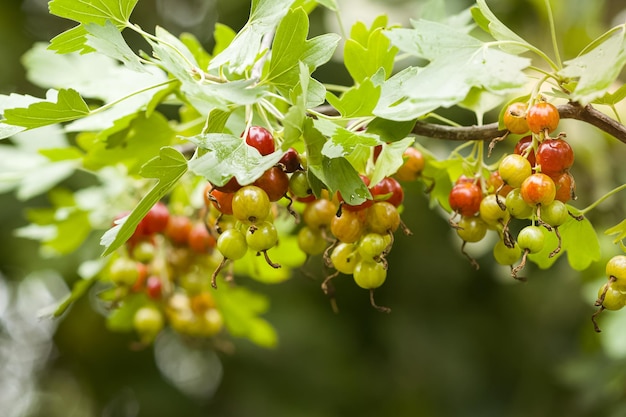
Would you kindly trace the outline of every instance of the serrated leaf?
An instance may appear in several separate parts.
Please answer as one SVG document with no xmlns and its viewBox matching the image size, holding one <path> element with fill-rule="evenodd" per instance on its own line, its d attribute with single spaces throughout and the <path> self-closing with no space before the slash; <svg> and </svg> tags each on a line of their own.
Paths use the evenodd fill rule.
<svg viewBox="0 0 626 417">
<path fill-rule="evenodd" d="M 414 127 L 416 122 L 415 120 L 403 121 L 394 121 L 381 118 L 376 118 L 367 125 L 366 132 L 379 135 L 381 139 L 387 142 L 393 142 L 404 139 L 410 134 Z"/>
<path fill-rule="evenodd" d="M 432 208 L 439 204 L 446 212 L 451 212 L 449 201 L 449 195 L 453 181 L 463 173 L 464 169 L 464 160 L 459 157 L 454 157 L 443 160 L 438 160 L 425 148 L 418 143 L 413 144 L 423 155 L 427 162 L 424 168 L 423 177 L 428 179 L 428 183 L 431 189 L 429 193 L 430 207 Z"/>
<path fill-rule="evenodd" d="M 220 133 L 208 133 L 186 138 L 208 152 L 189 161 L 189 169 L 196 174 L 202 176 L 215 185 L 223 185 L 234 176 L 240 184 L 245 185 L 250 184 L 260 177 L 266 170 L 278 163 L 283 154 L 280 150 L 268 155 L 262 156 L 257 149 L 249 145 L 239 137 L 232 135 Z"/>
<path fill-rule="evenodd" d="M 581 221 L 575 219 L 571 216 L 566 222 L 558 228 L 562 239 L 561 251 L 555 256 L 549 259 L 549 255 L 558 245 L 558 240 L 554 232 L 550 232 L 542 228 L 545 238 L 544 248 L 541 252 L 529 255 L 529 259 L 538 265 L 541 269 L 546 269 L 552 266 L 557 259 L 566 253 L 569 264 L 575 270 L 581 271 L 589 267 L 593 262 L 597 262 L 601 257 L 600 247 L 597 235 L 589 220 L 585 218 Z M 573 207 L 567 206 L 573 212 L 577 211 Z"/>
<path fill-rule="evenodd" d="M 361 178 L 359 174 L 348 160 L 342 157 L 333 158 L 323 157 L 321 162 L 321 166 L 316 166 L 309 165 L 309 170 L 327 186 L 331 194 L 339 192 L 347 204 L 354 205 L 360 204 L 367 200 L 372 198 L 370 191 Z"/>
<path fill-rule="evenodd" d="M 101 244 L 106 247 L 103 256 L 110 254 L 120 247 L 131 237 L 140 221 L 155 204 L 164 197 L 167 193 L 178 181 L 187 170 L 187 159 L 178 151 L 171 147 L 164 147 L 160 149 L 160 154 L 146 163 L 142 168 L 140 172 L 145 178 L 152 178 L 157 179 L 157 183 L 141 200 L 129 215 L 120 220 L 115 226 L 107 231 L 101 238 Z"/>
<path fill-rule="evenodd" d="M 118 60 L 133 71 L 143 72 L 147 72 L 136 54 L 131 49 L 126 42 L 118 29 L 111 21 L 107 20 L 103 26 L 96 23 L 91 23 L 84 26 L 88 33 L 86 44 L 102 54 Z"/>
<path fill-rule="evenodd" d="M 82 54 L 90 53 L 95 51 L 94 49 L 86 45 L 87 35 L 87 31 L 83 25 L 78 25 L 52 38 L 48 47 L 49 50 L 54 51 L 59 54 L 79 52 Z"/>
<path fill-rule="evenodd" d="M 613 243 L 616 244 L 622 242 L 625 238 L 626 240 L 626 220 L 623 220 L 623 221 L 612 227 L 606 230 L 604 233 L 609 236 L 614 235 L 613 238 Z"/>
<path fill-rule="evenodd" d="M 242 73 L 253 65 L 260 53 L 262 38 L 275 27 L 288 11 L 290 6 L 294 0 L 252 0 L 250 16 L 247 22 L 228 46 L 220 53 L 214 57 L 210 64 L 210 69 L 216 69 L 225 64 L 228 64 L 228 68 L 235 73 Z"/>
<path fill-rule="evenodd" d="M 344 56 L 345 66 L 356 83 L 360 83 L 376 74 L 382 68 L 388 78 L 392 73 L 395 57 L 398 51 L 397 47 L 391 45 L 391 41 L 384 33 L 384 27 L 374 27 L 368 34 L 366 43 L 364 40 L 364 34 L 362 30 L 355 30 L 353 36 L 361 39 L 348 39 L 345 44 L 344 49 Z M 386 18 L 380 23 L 386 24 Z"/>
<path fill-rule="evenodd" d="M 608 105 L 614 105 L 619 102 L 626 98 L 626 83 L 612 93 L 607 92 L 601 97 L 595 100 L 594 99 L 594 103 Z"/>
<path fill-rule="evenodd" d="M 378 116 L 394 120 L 409 120 L 417 118 L 441 107 L 449 107 L 463 101 L 474 87 L 502 96 L 515 91 L 525 84 L 526 77 L 522 70 L 530 64 L 530 60 L 495 49 L 475 38 L 454 28 L 438 23 L 421 20 L 414 23 L 415 29 L 391 29 L 385 33 L 396 47 L 410 54 L 430 61 L 424 68 L 410 67 L 393 76 L 383 84 L 382 94 L 374 113 Z"/>
<path fill-rule="evenodd" d="M 358 85 L 351 88 L 338 97 L 329 92 L 326 96 L 327 101 L 336 109 L 337 109 L 344 118 L 365 117 L 370 117 L 376 105 L 381 92 L 381 87 L 376 85 L 369 79 L 365 79 Z"/>
<path fill-rule="evenodd" d="M 406 149 L 413 144 L 415 138 L 407 138 L 403 140 L 394 142 L 388 144 L 383 142 L 381 151 L 376 161 L 373 172 L 370 177 L 370 187 L 375 185 L 382 179 L 395 173 L 404 162 L 403 158 L 403 154 Z"/>
<path fill-rule="evenodd" d="M 528 50 L 528 47 L 524 46 L 527 42 L 510 29 L 498 19 L 488 7 L 485 0 L 477 0 L 477 6 L 471 7 L 471 13 L 474 20 L 484 31 L 490 33 L 496 40 L 505 41 L 512 41 L 516 44 L 505 43 L 500 45 L 500 48 L 515 54 L 519 54 Z"/>
<path fill-rule="evenodd" d="M 89 114 L 89 108 L 82 98 L 79 93 L 72 89 L 59 89 L 56 103 L 46 101 L 34 103 L 25 108 L 14 108 L 5 110 L 4 115 L 6 119 L 3 123 L 30 128 L 34 128 L 74 120 Z"/>
<path fill-rule="evenodd" d="M 584 53 L 573 59 L 565 62 L 565 67 L 559 72 L 560 76 L 577 80 L 577 83 L 570 97 L 583 106 L 604 95 L 618 77 L 626 63 L 626 50 L 625 46 L 626 36 L 626 24 L 612 29 L 595 40 L 586 48 Z"/>
<path fill-rule="evenodd" d="M 321 151 L 322 155 L 331 158 L 346 157 L 360 147 L 366 147 L 368 150 L 382 142 L 376 136 L 362 132 L 355 132 L 339 127 L 324 145 Z"/>
</svg>

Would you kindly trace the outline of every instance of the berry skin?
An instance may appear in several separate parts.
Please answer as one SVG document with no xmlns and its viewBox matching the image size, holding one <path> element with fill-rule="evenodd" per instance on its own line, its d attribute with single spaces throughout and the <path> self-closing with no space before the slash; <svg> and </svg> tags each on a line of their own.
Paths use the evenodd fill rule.
<svg viewBox="0 0 626 417">
<path fill-rule="evenodd" d="M 117 285 L 122 286 L 131 286 L 137 281 L 140 272 L 138 268 L 139 263 L 132 259 L 125 257 L 121 257 L 114 260 L 109 267 L 109 275 L 112 282 Z"/>
<path fill-rule="evenodd" d="M 621 291 L 626 291 L 626 255 L 616 255 L 610 259 L 607 263 L 606 268 L 606 273 L 607 277 L 613 277 L 617 280 L 611 285 L 615 288 Z"/>
<path fill-rule="evenodd" d="M 404 151 L 403 156 L 404 163 L 393 176 L 400 181 L 414 181 L 419 177 L 424 169 L 425 163 L 424 157 L 420 151 L 413 147 L 409 147 Z"/>
<path fill-rule="evenodd" d="M 483 198 L 480 204 L 479 214 L 481 219 L 490 226 L 497 226 L 500 224 L 505 222 L 510 216 L 509 212 L 505 209 L 503 210 L 500 204 L 504 205 L 505 200 L 504 197 L 498 196 L 497 198 L 495 194 L 489 194 Z"/>
<path fill-rule="evenodd" d="M 261 155 L 269 155 L 275 151 L 275 146 L 274 139 L 271 133 L 266 129 L 262 127 L 258 126 L 251 126 L 245 139 L 246 143 L 251 146 L 257 149 Z"/>
<path fill-rule="evenodd" d="M 533 207 L 527 204 L 525 200 L 522 198 L 521 193 L 519 188 L 515 188 L 505 197 L 505 204 L 510 215 L 515 218 L 520 219 L 525 219 L 530 217 L 533 213 Z"/>
<path fill-rule="evenodd" d="M 458 236 L 465 242 L 477 242 L 483 239 L 487 232 L 487 225 L 480 217 L 476 216 L 470 217 L 464 217 L 459 221 L 458 226 L 459 227 L 456 231 Z"/>
<path fill-rule="evenodd" d="M 626 304 L 626 295 L 612 285 L 606 283 L 598 290 L 598 298 L 606 291 L 602 305 L 605 309 L 614 311 L 622 309 Z"/>
<path fill-rule="evenodd" d="M 267 194 L 271 202 L 279 201 L 287 192 L 289 187 L 289 178 L 283 170 L 277 166 L 274 166 L 265 171 L 261 177 L 252 184 L 264 190 Z"/>
<path fill-rule="evenodd" d="M 504 114 L 503 119 L 503 123 L 507 130 L 514 134 L 523 134 L 529 131 L 528 123 L 526 121 L 525 112 L 526 114 L 527 105 L 522 102 L 515 102 L 508 106 Z"/>
<path fill-rule="evenodd" d="M 547 130 L 550 133 L 556 130 L 560 120 L 560 116 L 557 108 L 549 102 L 538 102 L 529 108 L 527 112 L 526 118 L 530 131 L 536 134 Z"/>
<path fill-rule="evenodd" d="M 358 286 L 364 289 L 374 289 L 380 287 L 385 282 L 387 275 L 387 271 L 384 264 L 372 261 L 361 260 L 356 263 L 353 273 L 353 278 Z"/>
<path fill-rule="evenodd" d="M 524 250 L 528 250 L 529 253 L 536 253 L 542 250 L 544 245 L 545 237 L 540 227 L 536 226 L 525 226 L 519 233 L 517 238 L 517 242 L 520 248 Z"/>
<path fill-rule="evenodd" d="M 294 172 L 291 176 L 289 180 L 289 190 L 292 195 L 297 199 L 315 198 L 306 175 L 306 171 L 299 170 Z"/>
<path fill-rule="evenodd" d="M 151 306 L 145 306 L 136 311 L 133 317 L 133 326 L 144 342 L 152 341 L 164 326 L 164 320 L 163 315 L 158 308 Z"/>
<path fill-rule="evenodd" d="M 293 148 L 289 148 L 282 157 L 279 161 L 279 166 L 281 166 L 286 173 L 292 173 L 301 168 L 298 152 Z"/>
<path fill-rule="evenodd" d="M 384 178 L 370 189 L 372 195 L 375 200 L 380 201 L 386 201 L 392 204 L 398 208 L 403 201 L 404 197 L 404 192 L 401 185 L 396 179 L 389 177 Z"/>
<path fill-rule="evenodd" d="M 551 204 L 541 207 L 541 220 L 553 227 L 557 227 L 565 223 L 569 218 L 569 212 L 567 206 L 562 202 L 558 200 L 554 200 Z"/>
<path fill-rule="evenodd" d="M 522 197 L 526 203 L 532 206 L 540 204 L 545 206 L 553 202 L 556 195 L 556 187 L 552 179 L 548 176 L 542 173 L 535 173 L 525 179 L 520 188 L 520 192 Z"/>
<path fill-rule="evenodd" d="M 330 227 L 331 232 L 340 242 L 349 243 L 354 243 L 360 238 L 364 230 L 365 218 L 364 213 L 346 210 L 343 209 L 340 216 L 334 216 L 331 222 Z"/>
<path fill-rule="evenodd" d="M 553 175 L 549 176 L 553 179 L 556 187 L 556 192 L 555 199 L 561 201 L 565 203 L 574 198 L 575 184 L 573 176 L 567 171 L 562 173 L 555 176 Z"/>
<path fill-rule="evenodd" d="M 157 202 L 149 211 L 141 221 L 142 225 L 142 230 L 145 235 L 150 235 L 163 232 L 166 228 L 169 220 L 170 215 L 167 206 L 161 202 Z"/>
<path fill-rule="evenodd" d="M 326 248 L 328 243 L 324 237 L 319 229 L 314 229 L 308 226 L 304 226 L 298 233 L 297 238 L 298 246 L 305 254 L 310 255 L 316 255 L 320 254 L 324 252 Z"/>
<path fill-rule="evenodd" d="M 225 258 L 233 260 L 241 259 L 247 252 L 246 236 L 242 232 L 237 229 L 227 229 L 218 237 L 216 245 L 218 250 Z"/>
<path fill-rule="evenodd" d="M 384 236 L 376 233 L 368 233 L 362 237 L 357 246 L 358 253 L 360 254 L 363 259 L 372 259 L 382 254 L 382 253 L 386 248 L 388 244 Z"/>
<path fill-rule="evenodd" d="M 401 221 L 399 213 L 395 206 L 385 201 L 375 203 L 370 207 L 367 210 L 365 221 L 366 227 L 369 231 L 383 235 L 396 231 L 400 225 Z"/>
<path fill-rule="evenodd" d="M 534 150 L 532 148 L 532 136 L 528 135 L 520 139 L 517 143 L 514 149 L 514 154 L 525 156 L 528 160 L 532 168 L 536 165 L 536 159 Z M 531 148 L 528 152 L 527 149 L 530 147 Z"/>
<path fill-rule="evenodd" d="M 510 186 L 505 184 L 500 175 L 498 171 L 492 171 L 487 181 L 488 188 L 490 192 L 494 193 L 497 191 L 499 196 L 506 197 L 513 188 Z"/>
<path fill-rule="evenodd" d="M 532 168 L 530 162 L 521 155 L 513 154 L 508 155 L 500 162 L 498 171 L 504 183 L 514 188 L 520 187 L 523 181 L 532 174 Z"/>
<path fill-rule="evenodd" d="M 266 251 L 275 246 L 278 241 L 278 233 L 273 223 L 267 221 L 251 226 L 247 229 L 245 238 L 247 246 L 252 250 L 258 252 Z"/>
<path fill-rule="evenodd" d="M 162 298 L 162 281 L 160 277 L 152 275 L 147 278 L 146 285 L 146 292 L 149 297 L 156 300 Z"/>
<path fill-rule="evenodd" d="M 229 181 L 222 186 L 214 186 L 213 188 L 226 193 L 233 193 L 235 192 L 242 187 L 234 176 L 229 179 Z"/>
<path fill-rule="evenodd" d="M 328 199 L 320 198 L 308 203 L 304 209 L 302 215 L 303 220 L 306 225 L 313 229 L 317 229 L 329 226 L 337 211 L 337 205 Z"/>
<path fill-rule="evenodd" d="M 224 214 L 229 215 L 233 214 L 232 209 L 232 204 L 234 193 L 221 191 L 217 189 L 212 189 L 209 193 L 210 198 L 207 198 L 210 202 L 220 213 Z"/>
<path fill-rule="evenodd" d="M 269 216 L 271 207 L 270 201 L 266 192 L 257 186 L 249 185 L 241 188 L 234 194 L 232 203 L 233 215 L 237 220 L 255 223 L 263 221 Z"/>
<path fill-rule="evenodd" d="M 479 211 L 483 195 L 480 186 L 472 182 L 462 182 L 455 184 L 449 194 L 449 203 L 453 211 L 459 213 L 463 216 L 472 216 Z"/>
<path fill-rule="evenodd" d="M 505 245 L 504 241 L 500 240 L 494 245 L 493 254 L 494 258 L 498 264 L 505 265 L 512 265 L 517 262 L 520 258 L 521 254 L 521 250 L 518 244 L 516 242 L 513 248 L 510 248 Z"/>
<path fill-rule="evenodd" d="M 568 142 L 562 139 L 545 139 L 538 147 L 536 157 L 537 164 L 541 167 L 541 172 L 550 175 L 560 174 L 570 168 L 574 162 L 574 154 L 572 149 Z"/>
<path fill-rule="evenodd" d="M 356 265 L 360 258 L 357 250 L 355 244 L 344 243 L 342 242 L 335 247 L 332 252 L 330 258 L 334 268 L 338 271 L 344 274 L 349 275 L 353 273 Z"/>
</svg>

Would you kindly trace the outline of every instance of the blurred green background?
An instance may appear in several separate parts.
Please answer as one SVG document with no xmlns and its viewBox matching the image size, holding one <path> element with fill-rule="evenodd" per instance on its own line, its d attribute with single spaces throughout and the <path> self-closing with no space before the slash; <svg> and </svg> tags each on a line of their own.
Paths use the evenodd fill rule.
<svg viewBox="0 0 626 417">
<path fill-rule="evenodd" d="M 333 313 L 317 282 L 299 273 L 286 283 L 268 287 L 242 278 L 241 282 L 268 296 L 273 304 L 266 317 L 277 327 L 281 345 L 270 351 L 236 339 L 231 354 L 181 345 L 167 334 L 154 350 L 131 350 L 132 335 L 111 334 L 87 296 L 59 321 L 38 317 L 75 277 L 78 263 L 99 253 L 98 237 L 71 257 L 59 260 L 40 257 L 35 243 L 14 237 L 12 230 L 25 224 L 23 208 L 48 204 L 43 197 L 20 202 L 11 193 L 0 194 L 0 411 L 6 417 L 175 416 L 500 416 L 626 416 L 626 312 L 606 313 L 599 319 L 604 333 L 594 334 L 590 321 L 595 294 L 604 274 L 603 262 L 582 273 L 572 271 L 563 258 L 549 271 L 527 268 L 528 284 L 513 283 L 506 269 L 492 263 L 489 243 L 472 248 L 482 267 L 475 272 L 459 251 L 460 242 L 451 231 L 444 216 L 428 207 L 421 182 L 408 188 L 403 219 L 415 236 L 399 236 L 390 257 L 389 279 L 377 293 L 378 303 L 393 307 L 392 315 L 379 314 L 369 306 L 367 295 L 346 278 L 336 280 L 340 314 Z M 19 58 L 34 42 L 46 41 L 72 24 L 48 15 L 46 0 L 1 0 L 0 7 L 0 93 L 42 93 L 26 82 Z M 209 46 L 214 22 L 219 21 L 238 30 L 246 21 L 250 2 L 238 0 L 141 0 L 131 19 L 148 31 L 160 24 L 175 34 L 189 30 Z M 563 122 L 578 159 L 573 172 L 578 184 L 578 207 L 583 207 L 626 178 L 624 145 L 578 122 Z M 553 0 L 553 5 L 564 58 L 570 58 L 593 38 L 626 18 L 623 1 Z M 488 1 L 493 11 L 509 26 L 546 51 L 551 51 L 543 0 Z M 339 0 L 347 28 L 357 18 L 369 23 L 378 13 L 389 13 L 393 22 L 407 23 L 408 17 L 416 17 L 429 2 L 394 0 Z M 589 216 L 600 232 L 626 216 L 624 195 L 603 204 Z M 335 17 L 318 9 L 311 17 L 313 34 L 337 30 Z M 347 76 L 339 63 L 330 64 L 315 75 L 323 82 L 343 83 Z M 604 261 L 619 251 L 607 237 L 601 236 Z M 445 1 L 449 14 L 470 6 L 470 1 Z M 439 153 L 450 146 L 420 137 L 419 142 Z M 465 124 L 474 122 L 463 113 L 449 115 Z M 84 180 L 78 176 L 67 183 L 78 188 Z"/>
</svg>

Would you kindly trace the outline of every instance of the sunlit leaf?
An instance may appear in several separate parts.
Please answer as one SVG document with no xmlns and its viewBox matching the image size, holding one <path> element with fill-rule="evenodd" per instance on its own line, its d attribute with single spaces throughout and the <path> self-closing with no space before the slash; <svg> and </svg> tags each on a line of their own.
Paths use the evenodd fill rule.
<svg viewBox="0 0 626 417">
<path fill-rule="evenodd" d="M 40 102 L 34 103 L 25 108 L 17 108 L 7 109 L 3 112 L 6 119 L 3 123 L 30 128 L 34 128 L 74 120 L 89 114 L 89 109 L 87 105 L 81 97 L 78 92 L 72 89 L 62 89 L 58 91 L 57 102 Z"/>
<path fill-rule="evenodd" d="M 95 23 L 90 23 L 84 27 L 88 33 L 87 38 L 87 45 L 91 47 L 100 53 L 120 61 L 125 65 L 132 70 L 140 72 L 145 72 L 146 70 L 135 53 L 130 48 L 122 36 L 117 27 L 107 20 L 103 26 Z"/>
<path fill-rule="evenodd" d="M 517 54 L 528 51 L 527 42 L 510 29 L 495 16 L 495 15 L 488 7 L 485 0 L 476 0 L 477 5 L 471 8 L 471 14 L 477 24 L 485 31 L 489 33 L 497 40 L 511 42 L 499 44 L 501 49 Z"/>
</svg>

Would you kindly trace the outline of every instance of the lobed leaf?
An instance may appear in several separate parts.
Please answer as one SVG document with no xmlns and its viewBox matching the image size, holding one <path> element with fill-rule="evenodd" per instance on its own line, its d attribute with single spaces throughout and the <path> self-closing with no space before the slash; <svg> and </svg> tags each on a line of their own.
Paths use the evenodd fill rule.
<svg viewBox="0 0 626 417">
<path fill-rule="evenodd" d="M 500 45 L 500 48 L 507 51 L 515 54 L 519 54 L 525 52 L 529 49 L 526 41 L 502 23 L 488 7 L 485 0 L 476 0 L 476 6 L 471 8 L 471 13 L 474 20 L 482 30 L 490 34 L 497 40 L 504 41 L 511 41 L 514 43 L 505 43 Z"/>
<path fill-rule="evenodd" d="M 7 109 L 3 112 L 6 119 L 2 123 L 30 128 L 34 128 L 74 120 L 89 114 L 89 108 L 82 98 L 79 93 L 72 89 L 62 89 L 58 91 L 57 102 L 52 102 L 46 101 L 34 103 L 25 108 L 17 108 Z"/>
<path fill-rule="evenodd" d="M 107 20 L 103 26 L 95 23 L 91 23 L 85 26 L 87 33 L 86 44 L 102 54 L 122 62 L 125 66 L 134 71 L 141 72 L 147 72 L 138 57 L 128 45 L 115 25 L 111 21 Z"/>
</svg>

